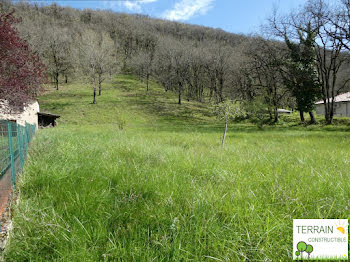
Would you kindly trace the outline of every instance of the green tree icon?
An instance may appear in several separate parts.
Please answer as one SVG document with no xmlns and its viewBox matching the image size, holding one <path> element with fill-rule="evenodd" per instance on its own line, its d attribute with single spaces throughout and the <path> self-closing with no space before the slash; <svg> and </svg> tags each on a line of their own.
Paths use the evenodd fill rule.
<svg viewBox="0 0 350 262">
<path fill-rule="evenodd" d="M 308 254 L 308 259 L 310 259 L 310 255 L 313 251 L 313 246 L 311 245 L 307 245 L 305 252 L 309 253 Z"/>
<path fill-rule="evenodd" d="M 301 257 L 301 261 L 303 258 L 303 256 L 302 255 L 305 250 L 306 252 L 307 244 L 305 242 L 301 241 L 297 244 L 297 248 L 299 252 L 300 250 Z"/>
<path fill-rule="evenodd" d="M 295 254 L 297 257 L 298 260 L 300 258 L 298 258 L 300 255 L 300 251 L 296 251 Z"/>
</svg>

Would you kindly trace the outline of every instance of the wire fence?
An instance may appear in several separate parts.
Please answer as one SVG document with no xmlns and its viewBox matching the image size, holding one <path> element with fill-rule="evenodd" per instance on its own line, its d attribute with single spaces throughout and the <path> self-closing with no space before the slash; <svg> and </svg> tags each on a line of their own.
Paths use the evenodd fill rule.
<svg viewBox="0 0 350 262">
<path fill-rule="evenodd" d="M 31 125 L 26 123 L 25 126 L 20 125 L 15 122 L 10 121 L 0 120 L 0 214 L 3 212 L 9 200 L 11 193 L 16 187 L 16 180 L 17 176 L 23 169 L 24 164 L 27 154 L 29 145 L 35 133 L 36 129 L 36 125 Z"/>
</svg>

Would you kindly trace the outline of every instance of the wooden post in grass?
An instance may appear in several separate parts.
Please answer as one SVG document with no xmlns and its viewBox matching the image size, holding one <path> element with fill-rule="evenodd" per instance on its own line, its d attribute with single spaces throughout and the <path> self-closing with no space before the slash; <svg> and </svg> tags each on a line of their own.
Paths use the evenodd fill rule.
<svg viewBox="0 0 350 262">
<path fill-rule="evenodd" d="M 226 113 L 225 116 L 225 127 L 223 136 L 222 141 L 222 147 L 224 147 L 225 140 L 227 131 L 227 127 L 228 117 Z"/>
</svg>

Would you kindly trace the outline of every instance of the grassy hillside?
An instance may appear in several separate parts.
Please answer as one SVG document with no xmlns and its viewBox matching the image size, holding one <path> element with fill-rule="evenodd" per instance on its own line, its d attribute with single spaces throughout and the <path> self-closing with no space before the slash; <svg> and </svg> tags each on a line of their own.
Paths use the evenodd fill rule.
<svg viewBox="0 0 350 262">
<path fill-rule="evenodd" d="M 15 208 L 14 229 L 5 257 L 6 261 L 276 261 L 292 260 L 292 218 L 349 218 L 350 177 L 349 126 L 325 127 L 300 127 L 284 119 L 284 124 L 259 131 L 255 126 L 243 123 L 231 126 L 225 148 L 220 147 L 222 124 L 216 122 L 209 109 L 202 104 L 186 102 L 182 106 L 176 105 L 176 97 L 169 92 L 164 99 L 163 90 L 153 85 L 148 95 L 144 87 L 131 77 L 120 76 L 106 85 L 97 105 L 92 105 L 92 90 L 81 84 L 66 85 L 59 91 L 50 91 L 40 98 L 42 110 L 61 114 L 58 128 L 39 130 L 32 145 L 29 159 L 19 185 L 20 201 Z"/>
</svg>

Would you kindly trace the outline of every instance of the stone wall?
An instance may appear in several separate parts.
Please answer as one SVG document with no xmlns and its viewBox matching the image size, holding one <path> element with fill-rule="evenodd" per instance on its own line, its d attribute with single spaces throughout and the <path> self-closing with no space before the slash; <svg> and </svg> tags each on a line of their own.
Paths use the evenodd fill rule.
<svg viewBox="0 0 350 262">
<path fill-rule="evenodd" d="M 4 108 L 6 104 L 6 102 L 1 102 L 2 106 L 0 107 L 0 120 L 16 120 L 18 124 L 23 125 L 27 122 L 29 124 L 35 124 L 38 129 L 38 117 L 37 113 L 39 112 L 39 105 L 36 101 L 32 103 L 25 107 L 23 112 L 7 112 L 7 110 L 1 109 L 1 107 Z"/>
</svg>

